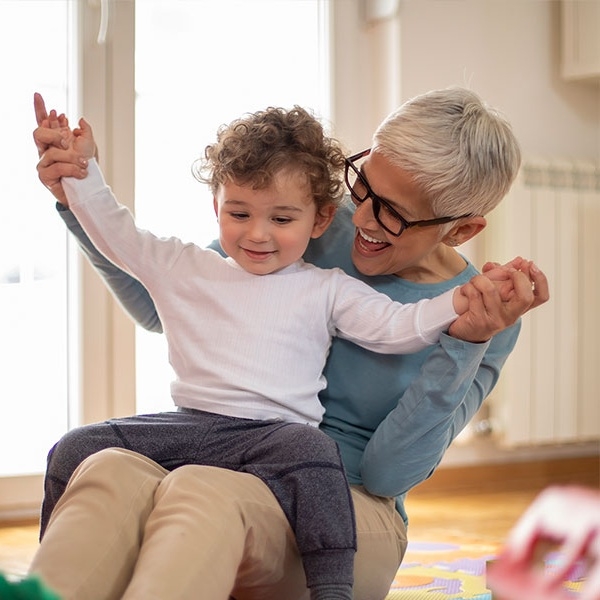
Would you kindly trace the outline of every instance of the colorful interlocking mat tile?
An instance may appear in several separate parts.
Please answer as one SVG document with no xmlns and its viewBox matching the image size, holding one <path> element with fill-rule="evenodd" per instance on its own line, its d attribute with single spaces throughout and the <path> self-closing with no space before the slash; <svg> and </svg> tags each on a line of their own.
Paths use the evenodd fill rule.
<svg viewBox="0 0 600 600">
<path fill-rule="evenodd" d="M 491 593 L 486 587 L 486 562 L 494 559 L 499 549 L 496 545 L 421 542 L 410 542 L 402 565 L 397 574 L 389 594 L 385 600 L 493 600 Z M 573 598 L 577 599 L 577 591 L 581 585 L 580 573 L 574 572 L 565 587 L 573 593 Z M 555 558 L 550 557 L 547 563 L 547 568 L 552 568 L 552 562 Z"/>
</svg>

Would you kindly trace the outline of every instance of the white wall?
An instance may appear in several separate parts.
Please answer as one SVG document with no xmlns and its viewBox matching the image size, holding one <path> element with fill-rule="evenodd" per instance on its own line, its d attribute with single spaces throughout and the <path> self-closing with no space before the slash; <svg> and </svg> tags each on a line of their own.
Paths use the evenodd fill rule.
<svg viewBox="0 0 600 600">
<path fill-rule="evenodd" d="M 521 144 L 525 161 L 540 158 L 551 160 L 586 160 L 600 165 L 600 83 L 568 82 L 561 77 L 561 6 L 559 0 L 334 0 L 336 93 L 333 104 L 333 118 L 338 136 L 356 151 L 368 146 L 372 132 L 385 115 L 406 99 L 431 89 L 459 85 L 471 88 L 508 117 Z M 453 447 L 444 460 L 445 464 L 503 461 L 598 453 L 598 444 L 589 444 L 510 450 L 496 448 L 480 440 L 470 445 Z M 480 235 L 467 253 L 479 265 L 484 258 L 484 237 Z M 384 18 L 368 21 L 365 9 L 381 9 Z"/>
<path fill-rule="evenodd" d="M 402 0 L 400 8 L 402 72 L 402 96 L 406 98 L 431 88 L 461 83 L 472 88 L 508 116 L 522 145 L 524 156 L 565 157 L 600 161 L 600 87 L 589 83 L 567 82 L 560 77 L 560 2 L 547 0 Z"/>
<path fill-rule="evenodd" d="M 524 157 L 565 158 L 600 162 L 600 84 L 563 81 L 560 75 L 560 0 L 398 0 L 394 2 L 379 0 L 335 0 L 336 41 L 335 62 L 337 73 L 334 119 L 338 135 L 356 150 L 368 144 L 371 133 L 380 120 L 400 102 L 430 89 L 456 85 L 470 87 L 509 118 L 522 145 Z M 395 5 L 395 13 L 382 21 L 367 23 L 364 17 L 366 5 Z"/>
</svg>

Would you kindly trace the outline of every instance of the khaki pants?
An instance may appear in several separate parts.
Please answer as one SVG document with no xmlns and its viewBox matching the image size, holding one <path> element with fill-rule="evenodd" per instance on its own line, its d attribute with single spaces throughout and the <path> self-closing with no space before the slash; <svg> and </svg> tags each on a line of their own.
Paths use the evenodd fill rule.
<svg viewBox="0 0 600 600">
<path fill-rule="evenodd" d="M 211 467 L 190 465 L 167 471 L 144 456 L 121 449 L 107 449 L 91 456 L 78 467 L 52 515 L 45 535 L 33 560 L 30 572 L 38 575 L 65 600 L 106 600 L 110 599 L 167 600 L 296 600 L 308 599 L 303 568 L 289 524 L 277 501 L 266 485 L 253 475 Z M 355 600 L 379 600 L 385 597 L 406 549 L 406 530 L 392 500 L 371 496 L 360 487 L 352 486 L 356 514 L 358 547 L 355 559 Z"/>
</svg>

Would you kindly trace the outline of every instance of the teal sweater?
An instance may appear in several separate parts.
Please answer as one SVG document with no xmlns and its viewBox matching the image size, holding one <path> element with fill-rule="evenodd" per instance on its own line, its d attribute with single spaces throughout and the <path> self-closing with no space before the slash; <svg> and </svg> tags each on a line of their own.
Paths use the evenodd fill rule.
<svg viewBox="0 0 600 600">
<path fill-rule="evenodd" d="M 468 423 L 496 384 L 500 371 L 517 340 L 520 323 L 495 336 L 490 342 L 474 344 L 443 335 L 439 344 L 412 355 L 383 355 L 370 352 L 339 338 L 334 338 L 325 371 L 328 387 L 319 395 L 326 411 L 320 428 L 338 443 L 350 483 L 363 485 L 375 495 L 396 497 L 397 508 L 407 523 L 404 507 L 404 494 L 432 474 L 452 441 Z M 351 222 L 351 208 L 345 207 L 339 210 L 332 225 L 322 237 L 311 241 L 304 259 L 324 268 L 338 267 L 398 301 L 406 303 L 437 295 L 470 279 L 477 271 L 470 263 L 458 277 L 438 284 L 418 284 L 393 276 L 364 277 L 353 266 L 350 256 L 355 230 Z M 138 324 L 151 331 L 161 332 L 162 328 L 151 298 L 141 284 L 104 259 L 93 247 L 71 212 L 57 205 L 62 217 L 88 257 L 125 309 Z"/>
</svg>

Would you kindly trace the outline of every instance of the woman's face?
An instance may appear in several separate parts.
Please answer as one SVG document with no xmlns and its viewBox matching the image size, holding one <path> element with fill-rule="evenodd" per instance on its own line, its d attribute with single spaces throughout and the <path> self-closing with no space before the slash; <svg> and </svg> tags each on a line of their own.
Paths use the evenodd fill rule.
<svg viewBox="0 0 600 600">
<path fill-rule="evenodd" d="M 399 237 L 393 236 L 380 226 L 373 215 L 372 200 L 369 198 L 357 206 L 353 219 L 357 231 L 352 250 L 352 260 L 358 270 L 365 275 L 387 275 L 394 274 L 407 279 L 420 280 L 431 272 L 437 271 L 437 264 L 443 261 L 448 249 L 441 241 L 444 236 L 442 226 L 438 225 L 405 229 Z M 412 182 L 410 177 L 400 168 L 391 164 L 388 159 L 376 152 L 371 152 L 360 166 L 361 171 L 375 194 L 388 201 L 396 211 L 408 221 L 428 219 L 435 217 L 428 202 Z"/>
</svg>

